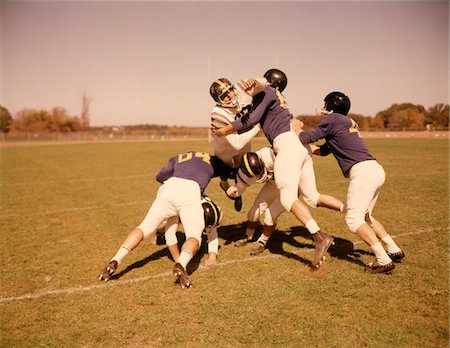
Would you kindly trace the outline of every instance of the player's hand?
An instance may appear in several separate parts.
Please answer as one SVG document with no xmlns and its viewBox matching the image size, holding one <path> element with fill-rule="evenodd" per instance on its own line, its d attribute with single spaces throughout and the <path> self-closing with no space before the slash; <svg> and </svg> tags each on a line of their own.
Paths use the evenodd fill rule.
<svg viewBox="0 0 450 348">
<path fill-rule="evenodd" d="M 237 187 L 233 186 L 231 186 L 227 189 L 226 193 L 229 197 L 233 197 L 237 198 L 238 196 L 238 191 Z"/>
<path fill-rule="evenodd" d="M 292 125 L 294 131 L 298 134 L 302 131 L 304 124 L 303 122 L 295 118 L 294 117 L 291 121 L 291 125 Z"/>
<path fill-rule="evenodd" d="M 210 128 L 213 134 L 219 137 L 225 136 L 234 132 L 234 128 L 231 124 L 220 128 L 213 125 Z"/>
<path fill-rule="evenodd" d="M 243 88 L 244 86 L 245 91 L 248 91 L 255 87 L 258 83 L 256 79 L 248 79 L 242 83 Z"/>
</svg>

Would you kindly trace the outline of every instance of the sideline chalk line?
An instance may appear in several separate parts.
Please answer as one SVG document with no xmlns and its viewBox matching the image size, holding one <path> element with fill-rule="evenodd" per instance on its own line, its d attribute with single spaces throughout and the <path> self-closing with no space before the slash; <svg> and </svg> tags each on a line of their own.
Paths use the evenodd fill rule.
<svg viewBox="0 0 450 348">
<path fill-rule="evenodd" d="M 45 296 L 65 294 L 71 294 L 87 292 L 98 289 L 106 288 L 142 282 L 154 279 L 162 278 L 168 276 L 172 276 L 172 271 L 167 271 L 162 273 L 125 280 L 120 280 L 105 282 L 102 284 L 58 289 L 40 290 L 31 294 L 26 294 L 19 296 L 0 297 L 0 303 L 4 303 L 30 299 L 38 299 Z M 213 267 L 222 267 L 238 263 L 283 257 L 279 254 L 267 254 L 269 255 L 254 256 L 241 259 L 237 259 L 221 262 L 217 264 Z M 441 231 L 441 229 L 433 229 L 423 229 L 412 232 L 407 232 L 392 236 L 393 239 L 433 232 Z M 353 244 L 354 246 L 365 243 L 363 241 L 357 241 Z M 200 265 L 197 269 L 209 269 L 206 266 Z M 313 251 L 311 248 L 310 250 L 302 251 L 302 253 L 308 253 Z M 300 254 L 296 252 L 292 252 L 295 254 Z"/>
</svg>

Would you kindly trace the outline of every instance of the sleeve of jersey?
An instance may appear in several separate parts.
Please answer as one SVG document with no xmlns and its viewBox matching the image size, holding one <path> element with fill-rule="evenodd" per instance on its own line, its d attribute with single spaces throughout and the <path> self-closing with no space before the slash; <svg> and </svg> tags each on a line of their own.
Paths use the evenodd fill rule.
<svg viewBox="0 0 450 348">
<path fill-rule="evenodd" d="M 217 227 L 215 227 L 213 228 L 208 230 L 207 232 L 208 252 L 209 253 L 214 253 L 218 254 L 219 245 L 219 241 L 218 236 Z"/>
<path fill-rule="evenodd" d="M 236 132 L 238 132 L 242 130 L 257 124 L 260 120 L 264 114 L 267 108 L 273 103 L 274 99 L 267 93 L 266 93 L 262 102 L 253 110 L 252 110 L 248 116 L 244 116 L 233 122 L 231 122 Z"/>
<path fill-rule="evenodd" d="M 256 126 L 253 127 L 253 128 L 248 131 L 244 132 L 240 134 L 233 133 L 226 136 L 226 139 L 235 150 L 240 150 L 254 138 L 260 130 L 260 128 Z"/>
<path fill-rule="evenodd" d="M 327 130 L 328 128 L 328 124 L 326 123 L 319 123 L 318 127 L 310 131 L 304 131 L 299 134 L 299 138 L 302 143 L 305 144 L 313 143 L 321 139 L 325 138 L 328 132 Z"/>
<path fill-rule="evenodd" d="M 161 183 L 170 178 L 173 174 L 175 162 L 175 158 L 173 157 L 171 158 L 170 158 L 167 165 L 159 171 L 159 172 L 156 176 L 156 180 Z"/>
</svg>

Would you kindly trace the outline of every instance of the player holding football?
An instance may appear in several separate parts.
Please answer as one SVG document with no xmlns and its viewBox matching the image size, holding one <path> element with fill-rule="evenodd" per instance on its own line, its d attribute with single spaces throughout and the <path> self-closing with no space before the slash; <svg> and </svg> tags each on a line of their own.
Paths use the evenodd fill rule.
<svg viewBox="0 0 450 348">
<path fill-rule="evenodd" d="M 332 92 L 325 96 L 323 109 L 326 114 L 321 120 L 317 128 L 311 131 L 302 130 L 302 122 L 297 120 L 293 120 L 293 126 L 299 133 L 300 140 L 305 144 L 313 143 L 324 138 L 326 142 L 313 153 L 323 156 L 332 153 L 336 159 L 344 176 L 349 179 L 349 184 L 346 203 L 346 223 L 351 232 L 355 233 L 366 243 L 370 246 L 376 256 L 376 261 L 367 265 L 365 270 L 370 273 L 391 273 L 395 268 L 394 262 L 399 262 L 405 257 L 404 253 L 387 233 L 382 224 L 371 216 L 382 186 L 385 180 L 385 173 L 383 168 L 369 152 L 359 132 L 357 123 L 347 116 L 351 106 L 349 97 L 340 92 Z M 386 245 L 387 253 L 380 241 L 380 240 Z"/>
<path fill-rule="evenodd" d="M 202 152 L 189 151 L 170 158 L 167 165 L 156 174 L 156 180 L 162 184 L 155 199 L 141 224 L 131 231 L 110 262 L 100 273 L 99 280 L 109 280 L 123 259 L 127 255 L 160 226 L 164 221 L 173 216 L 179 216 L 185 230 L 186 240 L 182 247 L 180 255 L 173 269 L 173 273 L 179 280 L 182 288 L 189 288 L 192 283 L 186 271 L 187 265 L 199 249 L 202 233 L 205 227 L 204 212 L 201 201 L 203 193 L 211 178 L 218 176 L 231 177 L 235 176 L 234 170 L 223 163 L 218 157 Z"/>
<path fill-rule="evenodd" d="M 280 192 L 273 179 L 275 157 L 275 153 L 271 147 L 264 147 L 257 151 L 244 154 L 237 176 L 237 182 L 236 186 L 231 186 L 227 192 L 231 196 L 239 196 L 250 186 L 255 183 L 263 183 L 263 186 L 255 199 L 253 204 L 248 213 L 248 219 L 245 237 L 235 242 L 235 246 L 242 246 L 252 239 L 260 216 L 264 214 L 264 224 L 262 233 L 257 241 L 258 243 L 251 249 L 251 255 L 256 255 L 264 251 L 266 245 L 276 226 L 276 222 L 280 214 L 284 212 L 285 210 L 280 201 Z M 343 202 L 332 196 L 319 193 L 317 189 L 312 158 L 309 152 L 308 156 L 303 164 L 302 169 L 302 173 L 299 184 L 299 192 L 305 202 L 312 208 L 325 207 L 332 210 L 343 212 L 344 206 Z"/>
<path fill-rule="evenodd" d="M 325 254 L 333 242 L 333 238 L 322 231 L 308 209 L 298 198 L 298 187 L 301 175 L 301 168 L 307 157 L 308 152 L 305 146 L 299 141 L 298 137 L 291 127 L 292 116 L 285 100 L 281 93 L 287 85 L 287 77 L 283 72 L 277 69 L 271 69 L 265 74 L 268 84 L 260 93 L 254 96 L 252 108 L 249 114 L 234 121 L 229 125 L 221 128 L 213 128 L 212 131 L 219 137 L 235 133 L 254 125 L 259 122 L 266 137 L 273 146 L 276 155 L 274 169 L 276 186 L 280 191 L 280 202 L 285 210 L 293 213 L 296 218 L 306 227 L 314 238 L 316 255 L 312 263 L 312 268 L 318 268 L 324 259 Z"/>
<path fill-rule="evenodd" d="M 237 119 L 247 114 L 252 102 L 252 96 L 258 93 L 263 89 L 267 82 L 266 80 L 262 78 L 243 80 L 233 85 L 227 78 L 219 78 L 213 82 L 210 88 L 210 95 L 216 103 L 211 112 L 211 123 L 212 127 L 222 127 L 230 124 Z M 212 139 L 214 154 L 229 166 L 233 168 L 238 168 L 241 159 L 244 153 L 251 151 L 250 141 L 255 137 L 261 128 L 257 125 L 239 134 L 230 134 L 224 137 L 219 137 L 213 134 Z M 235 200 L 234 205 L 236 210 L 240 211 L 242 207 L 242 197 L 228 197 Z M 226 192 L 229 186 L 227 178 L 221 177 L 220 187 Z"/>
</svg>

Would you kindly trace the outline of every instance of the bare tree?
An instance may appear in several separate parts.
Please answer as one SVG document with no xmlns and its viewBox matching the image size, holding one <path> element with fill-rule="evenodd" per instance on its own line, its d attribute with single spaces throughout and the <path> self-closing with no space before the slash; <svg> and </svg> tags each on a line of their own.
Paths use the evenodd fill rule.
<svg viewBox="0 0 450 348">
<path fill-rule="evenodd" d="M 86 92 L 83 92 L 82 97 L 81 115 L 80 116 L 81 121 L 80 130 L 87 130 L 90 126 L 90 103 L 92 102 L 92 98 L 89 97 Z"/>
</svg>

